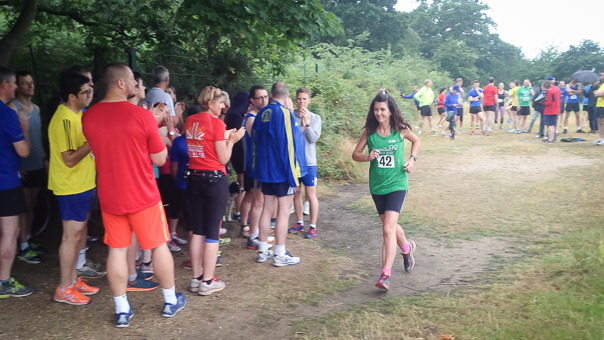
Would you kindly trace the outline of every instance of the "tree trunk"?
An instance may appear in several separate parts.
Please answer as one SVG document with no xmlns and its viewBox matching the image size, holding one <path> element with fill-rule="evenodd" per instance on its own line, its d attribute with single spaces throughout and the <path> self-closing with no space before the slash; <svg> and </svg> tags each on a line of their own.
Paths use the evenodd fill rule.
<svg viewBox="0 0 604 340">
<path fill-rule="evenodd" d="M 7 65 L 14 50 L 24 39 L 32 23 L 37 11 L 38 0 L 24 0 L 24 4 L 18 19 L 9 33 L 0 40 L 0 65 L 5 66 Z"/>
</svg>

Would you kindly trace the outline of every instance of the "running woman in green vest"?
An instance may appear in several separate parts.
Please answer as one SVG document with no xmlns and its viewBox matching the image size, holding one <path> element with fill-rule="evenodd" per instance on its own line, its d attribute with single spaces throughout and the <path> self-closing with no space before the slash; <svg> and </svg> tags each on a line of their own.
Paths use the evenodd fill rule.
<svg viewBox="0 0 604 340">
<path fill-rule="evenodd" d="M 380 278 L 375 286 L 385 290 L 389 290 L 389 282 L 398 244 L 403 254 L 405 271 L 410 271 L 414 266 L 414 259 L 413 254 L 416 248 L 415 243 L 407 239 L 402 228 L 397 222 L 408 190 L 408 184 L 407 173 L 413 172 L 417 154 L 421 145 L 420 139 L 411 131 L 411 127 L 404 119 L 395 101 L 383 88 L 373 100 L 370 106 L 363 133 L 352 155 L 353 160 L 360 162 L 370 162 L 369 183 L 371 193 L 383 226 L 382 269 Z M 410 157 L 405 160 L 404 151 L 404 139 L 409 140 L 412 144 Z M 363 153 L 367 145 L 369 154 Z"/>
</svg>

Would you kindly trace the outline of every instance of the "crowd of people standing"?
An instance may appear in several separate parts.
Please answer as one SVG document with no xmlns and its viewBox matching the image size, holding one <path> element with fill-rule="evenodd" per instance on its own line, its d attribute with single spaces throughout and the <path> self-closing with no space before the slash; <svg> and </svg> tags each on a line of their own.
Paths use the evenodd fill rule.
<svg viewBox="0 0 604 340">
<path fill-rule="evenodd" d="M 600 80 L 588 83 L 584 86 L 573 77 L 568 84 L 564 81 L 557 81 L 552 77 L 548 77 L 535 88 L 528 78 L 521 83 L 517 80 L 509 83 L 507 91 L 502 81 L 495 87 L 495 78 L 489 77 L 487 85 L 481 88 L 478 80 L 472 81 L 472 88 L 466 92 L 463 87 L 463 79 L 458 78 L 453 85 L 440 88 L 437 96 L 433 93 L 431 80 L 427 79 L 424 86 L 420 89 L 416 86 L 411 94 L 406 96 L 401 93 L 402 98 L 413 99 L 419 116 L 417 129 L 420 136 L 424 131 L 424 120 L 427 118 L 431 136 L 438 136 L 437 129 L 441 129 L 441 136 L 454 138 L 463 132 L 464 102 L 468 103 L 470 118 L 470 135 L 479 133 L 487 136 L 494 133 L 497 128 L 504 130 L 505 116 L 507 112 L 507 131 L 516 134 L 530 133 L 539 118 L 539 131 L 535 138 L 540 138 L 546 143 L 555 143 L 557 135 L 569 133 L 568 123 L 572 112 L 575 116 L 576 133 L 599 133 L 599 138 L 592 144 L 604 146 L 604 131 L 598 128 L 604 117 L 600 108 L 604 103 L 604 73 L 601 73 Z M 432 105 L 436 105 L 439 119 L 435 125 L 432 121 Z M 545 126 L 554 126 L 554 135 L 548 137 L 545 132 Z M 588 126 L 590 131 L 584 131 Z"/>
</svg>

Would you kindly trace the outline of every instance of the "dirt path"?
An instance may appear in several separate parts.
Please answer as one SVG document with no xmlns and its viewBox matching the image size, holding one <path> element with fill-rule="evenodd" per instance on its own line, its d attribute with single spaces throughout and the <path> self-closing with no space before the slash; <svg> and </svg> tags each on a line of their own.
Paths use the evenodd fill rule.
<svg viewBox="0 0 604 340">
<path fill-rule="evenodd" d="M 234 244 L 225 247 L 224 266 L 216 272 L 228 285 L 225 291 L 206 298 L 198 297 L 188 293 L 189 306 L 177 317 L 168 321 L 159 317 L 160 292 L 130 293 L 129 298 L 137 313 L 130 328 L 117 330 L 112 323 L 113 306 L 106 279 L 94 280 L 93 284 L 101 288 L 101 293 L 94 297 L 91 305 L 84 307 L 69 306 L 52 302 L 52 296 L 58 275 L 58 263 L 55 251 L 45 256 L 45 263 L 33 266 L 16 261 L 13 275 L 23 282 L 34 285 L 38 291 L 28 298 L 0 300 L 0 338 L 109 338 L 125 336 L 137 338 L 164 339 L 201 335 L 216 339 L 259 338 L 269 337 L 278 339 L 293 337 L 293 322 L 309 316 L 318 316 L 331 311 L 342 310 L 368 301 L 395 296 L 411 296 L 430 291 L 448 291 L 482 278 L 481 274 L 489 270 L 495 256 L 504 255 L 509 250 L 510 240 L 492 237 L 475 240 L 441 240 L 416 233 L 409 235 L 418 245 L 415 270 L 406 274 L 402 267 L 402 256 L 396 259 L 390 293 L 385 294 L 374 287 L 381 265 L 381 230 L 378 217 L 346 207 L 368 193 L 367 185 L 349 184 L 336 187 L 337 193 L 321 201 L 320 241 L 309 241 L 298 235 L 290 235 L 288 239 L 289 249 L 302 257 L 302 264 L 289 268 L 276 268 L 255 263 L 253 252 L 243 249 L 244 240 L 236 237 L 238 226 L 231 224 L 229 228 Z M 316 304 L 309 304 L 298 296 L 313 290 L 327 274 L 320 271 L 327 266 L 338 271 L 334 279 L 358 278 L 359 284 L 345 291 L 325 296 Z M 175 255 L 178 290 L 186 290 L 190 272 L 178 267 L 185 255 Z M 56 228 L 47 232 L 45 238 L 51 248 L 56 247 L 60 231 Z M 92 247 L 91 257 L 104 261 L 106 246 L 98 244 Z M 333 254 L 348 254 L 349 260 L 341 257 Z"/>
</svg>

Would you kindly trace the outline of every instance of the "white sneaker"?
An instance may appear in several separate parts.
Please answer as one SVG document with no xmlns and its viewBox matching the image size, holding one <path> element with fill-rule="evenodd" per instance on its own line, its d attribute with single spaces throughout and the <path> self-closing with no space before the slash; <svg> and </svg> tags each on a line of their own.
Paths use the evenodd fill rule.
<svg viewBox="0 0 604 340">
<path fill-rule="evenodd" d="M 600 140 L 599 142 L 594 145 L 600 146 L 604 146 L 604 140 Z"/>
<path fill-rule="evenodd" d="M 487 130 L 488 132 L 492 132 L 494 131 L 490 128 L 488 128 Z"/>
<path fill-rule="evenodd" d="M 272 250 L 268 250 L 264 252 L 262 251 L 258 251 L 256 262 L 261 263 L 265 263 L 269 258 L 273 258 L 274 257 L 274 253 Z"/>
<path fill-rule="evenodd" d="M 593 142 L 591 142 L 593 143 L 591 144 L 598 145 L 598 143 L 599 143 L 603 140 L 599 139 Z"/>
<path fill-rule="evenodd" d="M 296 265 L 296 264 L 300 263 L 300 257 L 291 256 L 286 250 L 286 252 L 284 256 L 274 256 L 273 261 L 273 266 L 281 267 L 286 266 Z"/>
<path fill-rule="evenodd" d="M 227 233 L 227 229 L 222 227 L 221 227 L 219 231 L 219 234 L 222 235 Z"/>
<path fill-rule="evenodd" d="M 195 278 L 193 279 L 192 279 L 189 287 L 189 291 L 194 292 L 198 292 L 200 287 L 201 281 Z"/>
<path fill-rule="evenodd" d="M 441 134 L 443 137 L 446 137 L 446 132 L 444 131 L 442 131 Z"/>
<path fill-rule="evenodd" d="M 307 201 L 304 202 L 303 210 L 303 214 L 305 215 L 309 215 L 310 211 L 309 210 L 309 202 Z"/>
<path fill-rule="evenodd" d="M 180 252 L 182 250 L 171 238 L 167 243 L 168 247 L 171 252 L 176 253 Z"/>
<path fill-rule="evenodd" d="M 180 246 L 184 246 L 188 244 L 188 241 L 184 239 L 179 237 L 178 235 L 174 234 L 172 234 L 171 237 L 174 242 L 178 245 Z"/>
<path fill-rule="evenodd" d="M 202 281 L 199 287 L 198 294 L 199 295 L 206 296 L 211 294 L 222 290 L 226 287 L 225 283 L 221 280 L 219 280 L 215 277 L 213 277 L 210 284 L 206 284 L 208 283 Z"/>
</svg>

